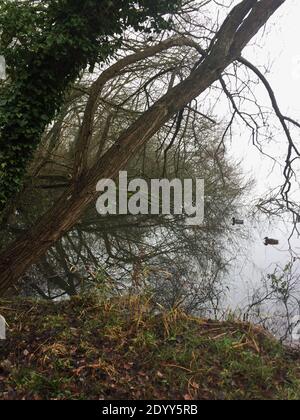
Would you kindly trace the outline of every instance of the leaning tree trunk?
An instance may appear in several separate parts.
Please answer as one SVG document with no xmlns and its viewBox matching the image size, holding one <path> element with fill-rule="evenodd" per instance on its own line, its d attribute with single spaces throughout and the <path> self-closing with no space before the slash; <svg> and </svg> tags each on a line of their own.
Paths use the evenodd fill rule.
<svg viewBox="0 0 300 420">
<path fill-rule="evenodd" d="M 135 122 L 117 141 L 111 148 L 92 169 L 83 175 L 81 180 L 77 181 L 75 185 L 69 188 L 50 210 L 46 213 L 34 227 L 8 247 L 0 256 L 0 296 L 4 295 L 7 290 L 35 263 L 45 254 L 50 247 L 77 223 L 89 204 L 96 199 L 96 183 L 103 178 L 116 178 L 120 170 L 124 169 L 129 161 L 139 150 L 171 117 L 208 88 L 218 79 L 225 68 L 238 58 L 245 46 L 285 0 L 244 0 L 233 9 L 225 21 L 216 37 L 215 45 L 203 57 L 202 64 L 184 81 L 171 90 Z"/>
</svg>

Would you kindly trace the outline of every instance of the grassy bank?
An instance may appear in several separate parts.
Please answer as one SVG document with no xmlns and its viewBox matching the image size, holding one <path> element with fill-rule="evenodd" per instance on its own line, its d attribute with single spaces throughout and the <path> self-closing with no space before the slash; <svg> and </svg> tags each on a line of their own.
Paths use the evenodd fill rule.
<svg viewBox="0 0 300 420">
<path fill-rule="evenodd" d="M 0 313 L 7 318 L 8 326 L 8 339 L 1 343 L 0 380 L 0 399 L 201 399 L 300 399 L 300 355 L 284 348 L 264 331 L 249 324 L 233 322 L 222 323 L 189 317 L 179 310 L 158 313 L 146 298 L 128 297 L 115 299 L 75 298 L 70 301 L 57 304 L 22 300 L 0 302 Z"/>
</svg>

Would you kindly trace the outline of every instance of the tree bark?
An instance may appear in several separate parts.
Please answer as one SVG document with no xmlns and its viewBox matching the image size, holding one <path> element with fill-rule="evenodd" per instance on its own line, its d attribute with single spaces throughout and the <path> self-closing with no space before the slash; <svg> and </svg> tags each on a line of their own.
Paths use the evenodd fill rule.
<svg viewBox="0 0 300 420">
<path fill-rule="evenodd" d="M 78 161 L 80 168 L 77 174 L 76 184 L 70 187 L 47 213 L 40 220 L 35 227 L 14 242 L 0 256 L 0 296 L 4 295 L 7 290 L 35 263 L 44 255 L 51 246 L 76 224 L 89 204 L 97 198 L 96 185 L 99 180 L 105 178 L 116 178 L 120 170 L 124 169 L 130 160 L 170 118 L 219 79 L 222 72 L 234 61 L 239 58 L 244 47 L 267 21 L 272 14 L 283 4 L 286 0 L 244 0 L 232 9 L 217 35 L 214 44 L 203 58 L 202 64 L 184 81 L 172 89 L 139 118 L 116 142 L 93 167 L 83 174 L 80 161 L 86 159 L 81 155 L 82 145 L 78 148 Z"/>
</svg>

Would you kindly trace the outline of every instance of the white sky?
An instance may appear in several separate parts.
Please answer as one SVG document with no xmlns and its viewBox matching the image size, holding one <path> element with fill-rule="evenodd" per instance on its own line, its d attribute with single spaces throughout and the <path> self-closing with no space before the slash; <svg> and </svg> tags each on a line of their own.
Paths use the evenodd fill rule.
<svg viewBox="0 0 300 420">
<path fill-rule="evenodd" d="M 257 46 L 248 47 L 244 54 L 254 64 L 267 67 L 272 62 L 270 73 L 267 77 L 274 90 L 282 112 L 300 121 L 300 25 L 299 21 L 300 13 L 300 0 L 288 0 L 270 21 L 262 43 L 261 38 L 257 41 L 263 46 L 260 50 Z M 249 226 L 246 220 L 246 226 L 254 237 L 253 241 L 244 251 L 230 273 L 230 279 L 232 283 L 231 300 L 234 304 L 243 302 L 249 288 L 258 283 L 263 273 L 272 272 L 271 265 L 277 263 L 284 265 L 289 261 L 290 257 L 288 250 L 288 235 L 291 229 L 291 225 L 278 222 L 270 227 L 263 223 L 258 226 Z M 261 155 L 258 150 L 249 143 L 248 136 L 244 138 L 242 134 L 236 134 L 233 141 L 232 148 L 234 156 L 243 160 L 242 165 L 245 171 L 255 179 L 257 183 L 254 194 L 264 196 L 269 187 L 275 187 L 283 183 L 282 171 L 278 166 L 271 172 L 273 165 L 271 161 Z M 269 152 L 276 156 L 286 151 L 286 138 L 279 134 Z M 265 236 L 278 238 L 280 242 L 280 247 L 265 247 L 262 242 Z M 296 237 L 292 242 L 294 251 L 299 252 L 300 258 L 300 239 Z M 300 146 L 300 130 L 295 138 L 296 142 Z M 264 103 L 269 106 L 267 95 Z"/>
<path fill-rule="evenodd" d="M 260 50 L 257 46 L 247 48 L 245 54 L 251 61 L 260 66 L 268 66 L 271 62 L 271 69 L 270 73 L 267 77 L 272 86 L 275 93 L 282 112 L 292 117 L 300 120 L 300 44 L 298 43 L 300 39 L 300 27 L 299 23 L 300 9 L 300 4 L 299 0 L 288 0 L 271 20 L 267 28 L 268 33 L 264 38 L 264 44 Z M 249 149 L 247 143 L 242 141 L 237 141 L 234 147 L 245 159 L 245 167 L 253 171 L 261 183 L 258 187 L 261 190 L 263 184 L 274 183 L 274 174 L 271 175 L 272 179 L 269 178 L 269 172 L 265 173 L 263 169 L 268 162 L 260 154 L 255 148 Z M 286 140 L 283 135 L 281 139 L 277 139 L 282 141 L 282 150 L 285 150 Z M 266 95 L 266 105 L 270 104 Z M 269 179 L 269 183 L 265 179 Z"/>
</svg>

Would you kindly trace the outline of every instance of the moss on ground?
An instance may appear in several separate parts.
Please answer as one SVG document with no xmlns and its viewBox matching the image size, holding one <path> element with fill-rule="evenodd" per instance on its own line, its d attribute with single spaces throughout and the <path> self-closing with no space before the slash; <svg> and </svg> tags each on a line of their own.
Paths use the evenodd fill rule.
<svg viewBox="0 0 300 420">
<path fill-rule="evenodd" d="M 300 354 L 285 348 L 263 330 L 248 324 L 237 322 L 219 322 L 190 317 L 179 310 L 157 313 L 149 300 L 143 297 L 128 297 L 109 299 L 80 297 L 57 304 L 24 300 L 0 301 L 0 313 L 6 317 L 8 324 L 8 339 L 0 344 L 0 399 L 155 399 L 200 399 L 205 400 L 274 399 L 300 399 Z"/>
</svg>

